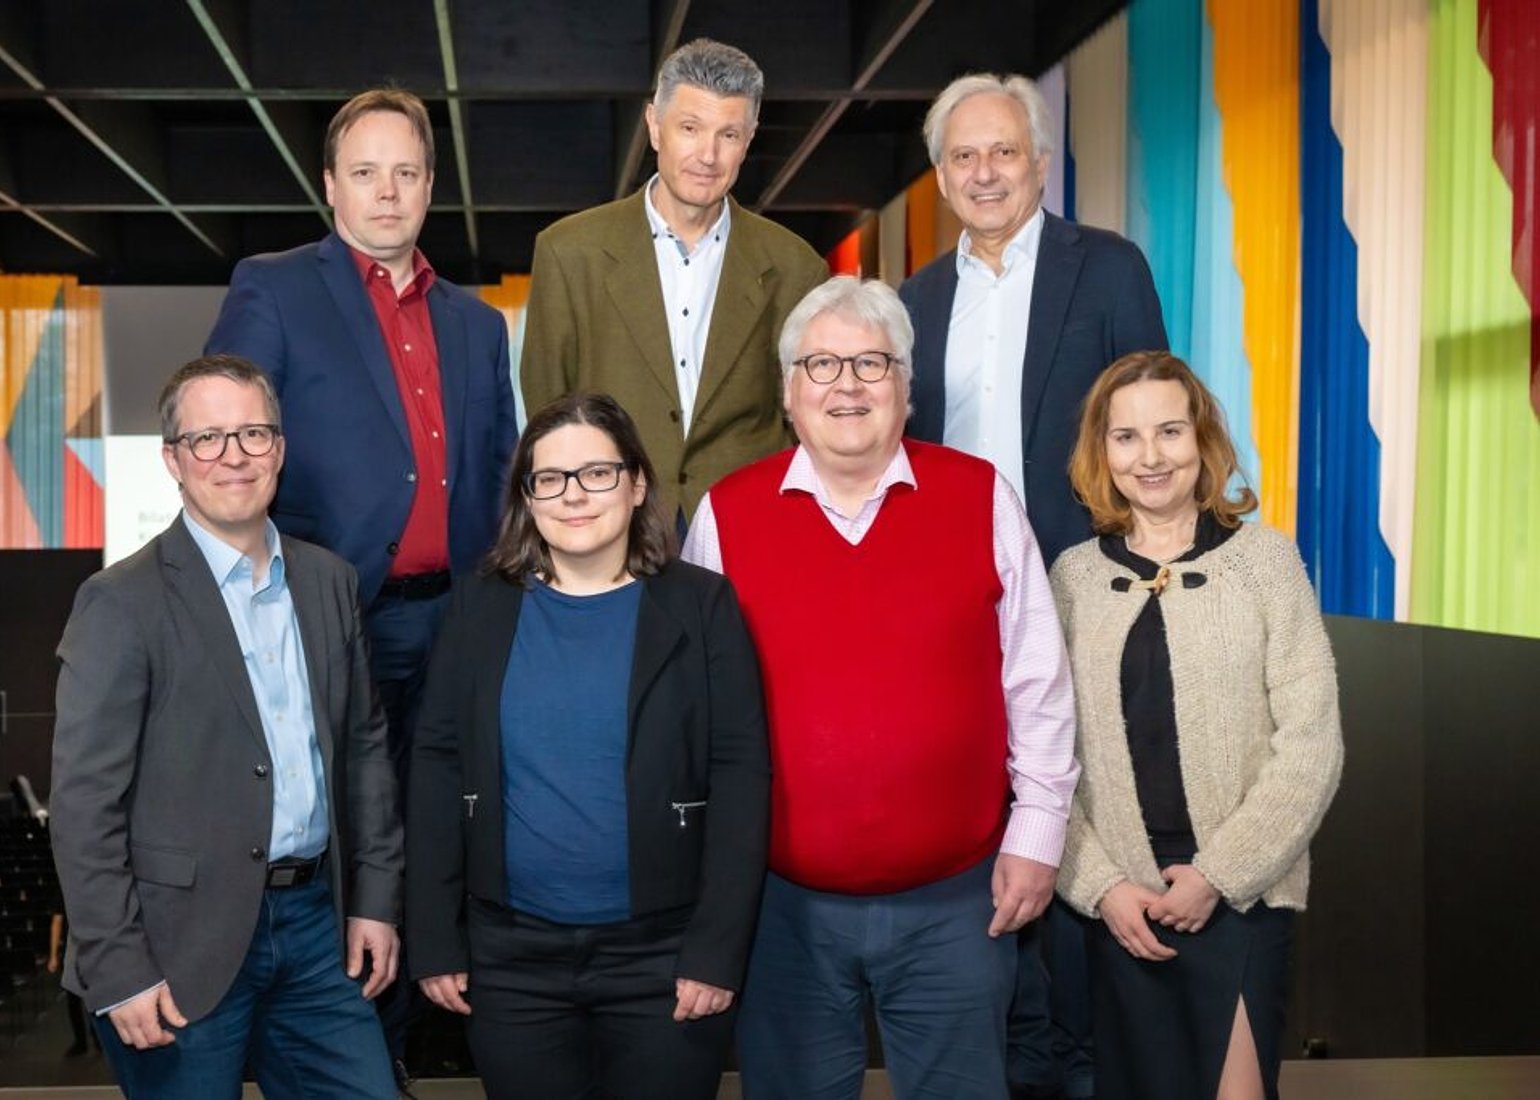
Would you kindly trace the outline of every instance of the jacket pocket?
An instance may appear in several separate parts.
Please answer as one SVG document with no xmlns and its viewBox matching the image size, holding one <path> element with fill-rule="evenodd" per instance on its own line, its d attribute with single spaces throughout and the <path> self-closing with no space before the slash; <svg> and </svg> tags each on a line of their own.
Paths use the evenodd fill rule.
<svg viewBox="0 0 1540 1100">
<path fill-rule="evenodd" d="M 137 844 L 130 844 L 130 863 L 134 876 L 140 880 L 168 886 L 187 888 L 194 884 L 196 873 L 196 860 L 192 853 L 185 850 L 154 847 Z"/>
</svg>

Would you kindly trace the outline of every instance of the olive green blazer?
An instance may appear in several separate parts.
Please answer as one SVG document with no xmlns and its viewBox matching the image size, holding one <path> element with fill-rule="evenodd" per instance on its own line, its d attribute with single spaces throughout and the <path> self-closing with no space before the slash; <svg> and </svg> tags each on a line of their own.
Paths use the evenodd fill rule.
<svg viewBox="0 0 1540 1100">
<path fill-rule="evenodd" d="M 620 402 L 636 422 L 655 471 L 669 516 L 680 506 L 688 519 L 711 484 L 740 466 L 786 447 L 793 439 L 783 416 L 777 346 L 782 320 L 807 292 L 829 277 L 825 263 L 799 236 L 732 203 L 729 237 L 708 337 L 702 376 L 687 438 L 684 434 L 660 278 L 642 190 L 629 197 L 564 218 L 537 236 L 519 378 L 526 408 L 531 414 L 557 397 L 580 389 L 608 393 Z"/>
</svg>

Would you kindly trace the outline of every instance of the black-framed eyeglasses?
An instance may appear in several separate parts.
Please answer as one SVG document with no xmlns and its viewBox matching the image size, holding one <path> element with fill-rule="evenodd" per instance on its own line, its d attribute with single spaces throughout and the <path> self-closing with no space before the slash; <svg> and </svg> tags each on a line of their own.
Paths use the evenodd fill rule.
<svg viewBox="0 0 1540 1100">
<path fill-rule="evenodd" d="M 183 433 L 168 441 L 172 444 L 185 443 L 195 458 L 204 461 L 215 461 L 223 457 L 231 439 L 235 439 L 241 451 L 248 457 L 259 458 L 271 452 L 282 433 L 279 427 L 273 424 L 247 424 L 229 432 L 211 428 Z"/>
<path fill-rule="evenodd" d="M 552 499 L 563 495 L 570 480 L 575 479 L 583 490 L 590 492 L 605 492 L 613 490 L 618 486 L 621 472 L 629 467 L 624 461 L 590 463 L 575 469 L 537 469 L 526 474 L 522 482 L 525 492 L 531 499 L 540 500 Z"/>
<path fill-rule="evenodd" d="M 812 382 L 821 385 L 830 385 L 837 381 L 846 365 L 850 365 L 855 378 L 864 383 L 875 383 L 884 379 L 894 363 L 902 361 L 897 357 L 882 351 L 867 351 L 851 357 L 842 357 L 827 353 L 816 353 L 793 360 L 793 365 L 802 367 Z"/>
</svg>

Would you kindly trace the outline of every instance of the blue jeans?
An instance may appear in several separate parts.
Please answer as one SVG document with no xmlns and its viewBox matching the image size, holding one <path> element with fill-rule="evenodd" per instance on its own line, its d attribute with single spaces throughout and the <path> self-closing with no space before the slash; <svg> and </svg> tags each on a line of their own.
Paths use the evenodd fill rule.
<svg viewBox="0 0 1540 1100">
<path fill-rule="evenodd" d="M 323 877 L 304 887 L 266 891 L 245 960 L 230 989 L 211 1013 L 176 1032 L 176 1041 L 168 1046 L 140 1052 L 122 1043 L 106 1015 L 95 1018 L 104 1052 L 125 1095 L 134 1100 L 237 1100 L 248 1058 L 266 1100 L 333 1098 L 396 1100 L 395 1084 L 376 1013 L 362 997 L 359 984 L 346 976 L 330 886 Z"/>
<path fill-rule="evenodd" d="M 945 880 L 894 894 L 872 896 L 840 895 L 809 890 L 769 874 L 738 1023 L 739 1057 L 745 1097 L 755 1100 L 851 1100 L 859 1096 L 867 1058 L 863 1008 L 869 998 L 875 1009 L 888 1073 L 897 1097 L 943 1100 L 1002 1100 L 1006 1095 L 1006 1018 L 1015 978 L 1016 940 L 1011 934 L 992 939 L 986 933 L 993 914 L 990 886 L 994 857 Z"/>
</svg>

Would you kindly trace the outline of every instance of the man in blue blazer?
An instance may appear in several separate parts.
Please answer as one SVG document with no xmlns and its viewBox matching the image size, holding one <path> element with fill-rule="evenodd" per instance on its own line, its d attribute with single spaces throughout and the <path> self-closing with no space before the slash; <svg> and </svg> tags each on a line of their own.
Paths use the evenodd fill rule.
<svg viewBox="0 0 1540 1100">
<path fill-rule="evenodd" d="M 1128 352 L 1168 347 L 1160 307 L 1147 263 L 1136 246 L 1114 233 L 1069 223 L 1042 210 L 1040 203 L 1053 145 L 1047 105 L 1030 80 L 977 73 L 957 79 L 936 98 L 925 119 L 924 135 L 942 196 L 965 227 L 957 248 L 918 271 L 899 289 L 915 329 L 910 435 L 947 444 L 990 460 L 1021 496 L 1047 566 L 1065 549 L 1092 536 L 1088 512 L 1074 497 L 1066 474 L 1084 396 L 1102 369 Z M 1074 915 L 1058 901 L 1019 934 L 1018 986 L 1010 1026 L 1010 1077 L 1014 1097 L 1090 1095 L 1089 997 L 1082 929 Z M 1042 960 L 1045 949 L 1053 979 L 1051 999 Z"/>
<path fill-rule="evenodd" d="M 959 78 L 940 94 L 926 117 L 925 136 L 942 194 L 965 228 L 958 246 L 911 276 L 899 289 L 915 327 L 912 436 L 948 444 L 992 460 L 1020 494 L 1047 564 L 1063 550 L 1091 536 L 1088 513 L 1071 494 L 1066 468 L 1078 431 L 1080 404 L 1094 379 L 1109 364 L 1128 352 L 1168 347 L 1161 309 L 1148 265 L 1137 246 L 1114 233 L 1070 223 L 1041 209 L 1040 202 L 1052 149 L 1047 107 L 1030 80 L 981 74 Z"/>
<path fill-rule="evenodd" d="M 516 428 L 506 325 L 496 310 L 437 276 L 416 244 L 432 196 L 434 149 L 431 123 L 421 99 L 400 90 L 373 90 L 352 98 L 332 119 L 325 141 L 325 188 L 335 215 L 335 232 L 318 243 L 239 262 L 206 350 L 239 354 L 265 369 L 281 400 L 288 452 L 271 517 L 282 532 L 321 544 L 349 561 L 358 572 L 373 673 L 388 718 L 392 756 L 404 791 L 411 731 L 434 637 L 447 605 L 450 573 L 473 569 L 493 541 Z M 394 1057 L 401 1058 L 405 1028 L 393 1003 L 382 1006 Z"/>
</svg>

